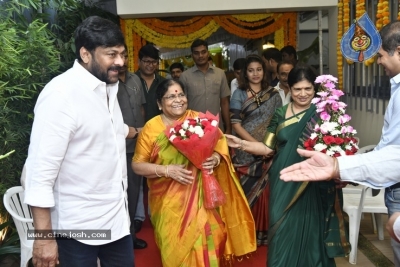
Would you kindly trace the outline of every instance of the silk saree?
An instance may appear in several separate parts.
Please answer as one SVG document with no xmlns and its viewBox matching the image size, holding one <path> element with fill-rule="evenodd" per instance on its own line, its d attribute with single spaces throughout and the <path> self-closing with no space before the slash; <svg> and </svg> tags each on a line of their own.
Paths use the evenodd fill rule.
<svg viewBox="0 0 400 267">
<path fill-rule="evenodd" d="M 267 245 L 268 227 L 268 202 L 269 192 L 268 181 L 266 173 L 270 165 L 271 160 L 266 161 L 264 157 L 251 154 L 239 149 L 231 149 L 232 161 L 247 199 L 252 211 L 256 226 L 257 245 Z M 230 110 L 232 123 L 239 123 L 252 137 L 261 142 L 266 133 L 267 129 L 276 109 L 282 106 L 282 101 L 278 91 L 270 86 L 267 90 L 260 92 L 260 106 L 258 106 L 255 97 L 248 97 L 246 90 L 236 90 L 231 99 Z"/>
<path fill-rule="evenodd" d="M 313 104 L 308 110 L 295 116 L 285 119 L 288 104 L 277 110 L 268 128 L 268 132 L 264 140 L 265 144 L 276 149 L 272 165 L 268 173 L 270 184 L 269 212 L 270 218 L 268 260 L 268 266 L 273 267 L 301 267 L 305 266 L 322 267 L 330 267 L 335 265 L 334 257 L 346 256 L 350 251 L 350 246 L 345 231 L 342 210 L 342 189 L 335 189 L 335 181 L 311 182 L 285 182 L 281 180 L 279 174 L 282 169 L 293 164 L 305 160 L 296 151 L 297 147 L 301 147 L 306 134 L 311 133 L 318 118 Z"/>
<path fill-rule="evenodd" d="M 148 162 L 162 165 L 177 164 L 185 165 L 195 178 L 191 185 L 183 185 L 170 178 L 164 177 L 147 179 L 149 190 L 149 204 L 151 212 L 151 221 L 154 228 L 156 242 L 161 252 L 163 267 L 183 267 L 206 266 L 214 267 L 219 266 L 224 262 L 231 262 L 235 258 L 239 258 L 256 250 L 254 221 L 242 190 L 231 163 L 226 140 L 223 134 L 214 149 L 222 156 L 220 165 L 214 169 L 214 174 L 222 188 L 227 198 L 226 204 L 211 210 L 205 209 L 203 205 L 203 196 L 201 172 L 171 144 L 164 133 L 165 128 L 160 115 L 147 122 L 138 138 L 133 161 L 138 162 Z M 187 118 L 199 116 L 197 112 L 188 110 L 179 121 L 183 121 Z"/>
</svg>

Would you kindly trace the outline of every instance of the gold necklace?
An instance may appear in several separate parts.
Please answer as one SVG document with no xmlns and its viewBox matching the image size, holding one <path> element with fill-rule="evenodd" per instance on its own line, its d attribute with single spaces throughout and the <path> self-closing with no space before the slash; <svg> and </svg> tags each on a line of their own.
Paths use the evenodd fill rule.
<svg viewBox="0 0 400 267">
<path fill-rule="evenodd" d="M 293 106 L 293 102 L 290 103 L 291 109 L 292 114 L 297 118 L 298 122 L 301 118 L 300 118 L 296 115 L 304 111 L 305 110 L 307 110 L 310 106 L 311 104 L 306 108 L 305 109 L 300 111 L 297 113 L 294 112 Z"/>
<path fill-rule="evenodd" d="M 261 100 L 259 95 L 262 90 L 260 90 L 260 91 L 256 93 L 250 86 L 248 90 L 250 92 L 255 99 L 258 107 L 260 107 L 261 103 Z"/>
</svg>

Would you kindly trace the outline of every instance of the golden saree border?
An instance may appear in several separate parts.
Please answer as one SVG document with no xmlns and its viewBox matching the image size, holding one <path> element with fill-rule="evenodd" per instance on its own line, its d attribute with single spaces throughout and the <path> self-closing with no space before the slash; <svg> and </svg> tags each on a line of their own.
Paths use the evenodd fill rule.
<svg viewBox="0 0 400 267">
<path fill-rule="evenodd" d="M 292 118 L 285 121 L 278 126 L 276 131 L 276 135 L 278 135 L 279 131 L 288 126 L 294 123 L 298 123 L 298 122 L 305 114 L 305 112 L 301 113 L 303 114 L 298 114 L 298 116 L 296 117 L 292 117 Z"/>
<path fill-rule="evenodd" d="M 267 132 L 264 137 L 263 142 L 265 145 L 271 149 L 275 149 L 276 143 L 277 139 L 276 141 L 276 135 L 274 133 L 268 132 Z"/>
</svg>

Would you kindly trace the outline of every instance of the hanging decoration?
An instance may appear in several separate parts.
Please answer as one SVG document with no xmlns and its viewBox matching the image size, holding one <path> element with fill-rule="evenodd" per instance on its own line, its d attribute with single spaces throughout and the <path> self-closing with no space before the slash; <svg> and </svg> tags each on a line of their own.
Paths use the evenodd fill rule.
<svg viewBox="0 0 400 267">
<path fill-rule="evenodd" d="M 172 48 L 185 48 L 190 47 L 191 43 L 196 39 L 206 39 L 220 27 L 224 28 L 227 32 L 240 37 L 248 39 L 257 39 L 275 33 L 275 46 L 280 47 L 287 45 L 296 46 L 297 13 L 265 13 L 260 14 L 232 15 L 206 16 L 196 16 L 186 20 L 178 22 L 171 22 L 156 18 L 136 19 L 121 19 L 121 26 L 126 38 L 129 53 L 128 58 L 130 70 L 137 69 L 138 52 L 145 42 L 150 42 L 159 47 Z"/>
<path fill-rule="evenodd" d="M 366 12 L 360 18 L 353 23 L 349 29 L 343 36 L 341 40 L 341 49 L 343 56 L 352 61 L 357 62 L 363 62 L 374 56 L 378 51 L 381 46 L 382 42 L 379 34 L 373 23 Z"/>
<path fill-rule="evenodd" d="M 340 44 L 343 34 L 343 32 L 347 32 L 349 30 L 351 13 L 349 4 L 351 0 L 339 0 L 338 5 L 338 35 L 337 57 L 338 67 L 339 87 L 343 88 L 342 84 L 343 78 L 343 55 L 341 49 Z M 388 0 L 378 0 L 376 8 L 375 22 L 375 26 L 378 32 L 383 26 L 390 23 L 390 9 Z M 361 18 L 366 11 L 365 0 L 352 0 L 355 4 L 355 19 L 357 20 Z M 367 67 L 373 64 L 376 58 L 372 56 L 368 59 L 364 58 L 363 62 Z M 347 57 L 345 62 L 352 65 L 355 61 L 359 62 L 358 58 L 354 58 L 354 61 Z M 398 20 L 400 20 L 400 11 L 398 15 Z"/>
</svg>

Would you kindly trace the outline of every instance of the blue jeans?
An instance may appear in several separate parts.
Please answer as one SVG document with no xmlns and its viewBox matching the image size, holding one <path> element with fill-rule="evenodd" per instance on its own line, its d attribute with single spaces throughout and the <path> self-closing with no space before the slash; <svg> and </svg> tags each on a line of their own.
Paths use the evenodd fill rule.
<svg viewBox="0 0 400 267">
<path fill-rule="evenodd" d="M 400 188 L 391 189 L 386 187 L 385 192 L 385 204 L 388 209 L 389 218 L 394 212 L 400 211 Z M 396 267 L 400 267 L 400 243 L 399 243 L 393 239 L 391 239 L 391 243 L 394 255 L 394 262 Z"/>
<path fill-rule="evenodd" d="M 134 261 L 133 244 L 131 235 L 128 235 L 120 239 L 110 243 L 101 245 L 90 245 L 84 244 L 74 239 L 57 239 L 60 267 L 68 267 L 72 266 L 77 267 L 97 267 L 97 258 L 99 258 L 101 263 L 101 267 L 134 267 Z"/>
</svg>

